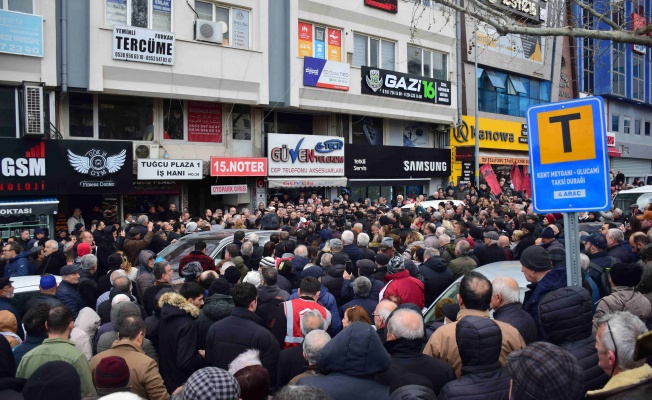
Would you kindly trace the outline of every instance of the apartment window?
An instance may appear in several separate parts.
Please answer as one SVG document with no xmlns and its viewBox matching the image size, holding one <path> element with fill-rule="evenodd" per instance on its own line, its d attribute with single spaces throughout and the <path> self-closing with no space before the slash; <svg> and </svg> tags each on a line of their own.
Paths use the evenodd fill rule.
<svg viewBox="0 0 652 400">
<path fill-rule="evenodd" d="M 153 118 L 153 100 L 150 98 L 107 95 L 98 95 L 98 118 L 99 139 L 120 140 L 144 140 L 148 141 L 153 140 L 154 131 Z"/>
<path fill-rule="evenodd" d="M 650 136 L 651 126 L 651 125 L 650 121 L 645 121 L 644 128 L 644 132 L 645 136 Z"/>
<path fill-rule="evenodd" d="M 630 118 L 626 117 L 624 118 L 623 119 L 623 133 L 626 134 L 630 134 L 631 120 Z"/>
<path fill-rule="evenodd" d="M 356 33 L 354 36 L 354 45 L 353 66 L 366 66 L 391 70 L 395 70 L 395 42 L 393 42 Z"/>
<path fill-rule="evenodd" d="M 72 137 L 94 138 L 93 120 L 94 116 L 93 109 L 93 95 L 84 93 L 73 93 L 69 93 L 69 135 Z"/>
<path fill-rule="evenodd" d="M 0 0 L 0 9 L 25 13 L 33 14 L 34 5 L 32 0 Z"/>
<path fill-rule="evenodd" d="M 172 31 L 172 14 L 173 0 L 106 0 L 106 24 L 109 28 L 115 25 L 121 25 L 144 28 L 160 31 Z"/>
<path fill-rule="evenodd" d="M 340 62 L 342 51 L 342 29 L 319 26 L 306 22 L 298 21 L 298 56 L 302 58 L 306 56 Z"/>
<path fill-rule="evenodd" d="M 447 80 L 447 55 L 443 53 L 408 45 L 407 55 L 408 63 L 408 73 L 415 74 L 442 80 Z"/>
<path fill-rule="evenodd" d="M 16 138 L 18 129 L 17 120 L 17 92 L 15 87 L 0 86 L 0 137 L 5 137 Z"/>
<path fill-rule="evenodd" d="M 620 129 L 620 120 L 619 115 L 615 115 L 614 113 L 611 118 L 611 131 L 616 132 L 620 132 L 619 127 Z"/>
<path fill-rule="evenodd" d="M 167 99 L 163 101 L 163 130 L 164 128 L 163 137 L 167 140 L 184 140 L 184 100 L 174 99 L 169 100 Z"/>
<path fill-rule="evenodd" d="M 641 133 L 641 120 L 637 119 L 635 119 L 634 132 L 635 135 L 640 135 Z"/>
<path fill-rule="evenodd" d="M 645 97 L 645 86 L 644 82 L 645 72 L 645 59 L 643 54 L 632 52 L 633 71 L 632 76 L 632 98 L 638 100 L 644 101 Z"/>
<path fill-rule="evenodd" d="M 251 106 L 237 104 L 232 107 L 231 117 L 232 131 L 233 139 L 238 140 L 251 140 L 252 127 L 251 124 Z"/>
<path fill-rule="evenodd" d="M 200 19 L 222 23 L 224 36 L 223 39 L 223 45 L 243 49 L 250 49 L 250 11 L 245 9 L 232 7 L 224 5 L 201 1 L 195 1 L 195 9 Z"/>
<path fill-rule="evenodd" d="M 626 45 L 622 43 L 613 43 L 612 58 L 612 64 L 613 68 L 612 75 L 612 93 L 618 95 L 626 95 L 626 85 L 625 76 L 626 60 L 625 53 Z"/>
</svg>

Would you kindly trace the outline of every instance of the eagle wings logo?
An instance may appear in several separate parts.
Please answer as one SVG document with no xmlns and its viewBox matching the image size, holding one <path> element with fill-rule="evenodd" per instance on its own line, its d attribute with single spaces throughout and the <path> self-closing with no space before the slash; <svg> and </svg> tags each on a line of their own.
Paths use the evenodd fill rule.
<svg viewBox="0 0 652 400">
<path fill-rule="evenodd" d="M 125 163 L 126 159 L 126 150 L 123 149 L 120 153 L 108 157 L 106 152 L 102 150 L 93 149 L 89 151 L 84 155 L 77 155 L 68 148 L 68 159 L 70 164 L 77 172 L 97 177 L 101 177 L 110 173 L 114 173 L 119 171 Z"/>
</svg>

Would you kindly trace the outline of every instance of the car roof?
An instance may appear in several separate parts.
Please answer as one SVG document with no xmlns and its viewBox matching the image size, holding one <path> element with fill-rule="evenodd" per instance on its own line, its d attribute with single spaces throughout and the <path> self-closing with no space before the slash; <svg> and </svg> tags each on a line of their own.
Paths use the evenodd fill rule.
<svg viewBox="0 0 652 400">
<path fill-rule="evenodd" d="M 439 199 L 441 200 L 429 200 L 420 202 L 420 205 L 424 208 L 432 207 L 437 208 L 439 207 L 439 203 L 444 202 L 444 203 L 451 202 L 452 202 L 454 206 L 458 206 L 460 204 L 465 204 L 463 201 L 459 200 L 445 200 Z M 411 209 L 415 208 L 416 203 L 410 203 L 400 207 L 403 209 Z"/>
<path fill-rule="evenodd" d="M 226 230 L 206 231 L 192 233 L 182 237 L 181 240 L 211 239 L 220 240 L 227 237 L 233 236 L 235 232 L 240 231 L 244 232 L 246 237 L 252 234 L 269 234 L 281 232 L 276 230 L 264 230 L 242 229 L 224 229 Z"/>
<path fill-rule="evenodd" d="M 644 185 L 646 186 L 642 186 L 631 189 L 624 190 L 620 190 L 617 194 L 624 193 L 622 194 L 635 193 L 652 193 L 652 185 Z"/>
<path fill-rule="evenodd" d="M 21 293 L 34 291 L 38 291 L 41 277 L 40 275 L 27 275 L 29 276 L 11 277 L 12 285 L 15 289 L 14 293 Z M 55 276 L 58 285 L 62 280 L 61 276 Z"/>
</svg>

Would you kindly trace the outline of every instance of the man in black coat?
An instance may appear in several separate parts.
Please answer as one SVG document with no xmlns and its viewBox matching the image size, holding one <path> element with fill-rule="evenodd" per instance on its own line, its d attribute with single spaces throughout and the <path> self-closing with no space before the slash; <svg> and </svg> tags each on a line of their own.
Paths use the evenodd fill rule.
<svg viewBox="0 0 652 400">
<path fill-rule="evenodd" d="M 422 316 L 414 310 L 408 309 L 398 309 L 392 314 L 387 323 L 387 337 L 384 347 L 391 356 L 391 363 L 388 370 L 375 376 L 375 381 L 390 386 L 395 386 L 397 382 L 400 382 L 405 374 L 414 373 L 426 377 L 431 383 L 437 396 L 446 383 L 455 380 L 455 373 L 451 366 L 440 359 L 424 355 L 422 351 L 424 334 L 424 325 Z"/>
<path fill-rule="evenodd" d="M 520 291 L 518 283 L 512 277 L 497 277 L 492 282 L 492 294 L 490 306 L 494 311 L 493 319 L 510 324 L 518 330 L 527 345 L 538 340 L 538 334 L 536 324 L 533 318 L 529 313 L 522 309 L 522 304 L 520 301 Z"/>
<path fill-rule="evenodd" d="M 425 280 L 424 285 L 425 304 L 428 306 L 453 282 L 453 274 L 447 266 L 446 262 L 443 258 L 439 256 L 438 250 L 433 248 L 427 248 L 424 253 L 424 262 L 419 267 L 419 271 Z"/>
<path fill-rule="evenodd" d="M 257 303 L 257 291 L 255 286 L 249 283 L 243 283 L 234 287 L 232 295 L 235 307 L 231 315 L 217 322 L 210 327 L 206 340 L 206 358 L 209 365 L 227 370 L 230 363 L 243 352 L 252 348 L 260 351 L 260 357 L 263 367 L 267 369 L 272 379 L 272 387 L 277 378 L 276 370 L 279 358 L 280 346 L 273 334 L 263 326 L 263 320 L 255 314 Z"/>
<path fill-rule="evenodd" d="M 523 254 L 524 250 L 531 246 L 535 245 L 536 239 L 534 233 L 536 229 L 536 225 L 532 223 L 526 222 L 521 225 L 521 230 L 523 231 L 524 235 L 514 249 L 514 259 L 516 260 L 520 259 L 521 255 Z"/>
<path fill-rule="evenodd" d="M 504 249 L 497 245 L 500 235 L 495 231 L 491 230 L 483 233 L 483 237 L 486 248 L 481 254 L 482 255 L 478 254 L 479 266 L 482 266 L 491 263 L 499 261 L 505 261 L 507 258 Z"/>
<path fill-rule="evenodd" d="M 283 350 L 280 352 L 277 371 L 277 387 L 281 387 L 287 385 L 291 379 L 300 374 L 304 373 L 310 365 L 303 355 L 303 346 L 294 346 Z M 314 310 L 308 310 L 301 318 L 300 323 L 302 335 L 305 338 L 307 334 L 314 330 L 320 330 L 324 331 L 328 328 L 326 322 L 319 312 Z"/>
<path fill-rule="evenodd" d="M 67 264 L 65 256 L 62 251 L 59 251 L 59 247 L 58 243 L 54 240 L 48 240 L 45 244 L 43 251 L 45 256 L 43 260 L 39 271 L 39 275 L 49 274 L 56 275 L 60 275 L 61 268 Z"/>
</svg>

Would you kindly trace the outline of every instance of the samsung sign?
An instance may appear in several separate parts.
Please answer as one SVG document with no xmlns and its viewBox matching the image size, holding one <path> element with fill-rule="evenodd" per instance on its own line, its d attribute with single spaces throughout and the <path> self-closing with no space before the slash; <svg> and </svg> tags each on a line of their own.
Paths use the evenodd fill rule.
<svg viewBox="0 0 652 400">
<path fill-rule="evenodd" d="M 448 177 L 451 172 L 451 149 L 443 149 L 391 146 L 374 146 L 354 144 L 347 144 L 345 148 L 348 155 L 346 162 L 346 178 L 366 179 L 419 178 Z"/>
<path fill-rule="evenodd" d="M 141 28 L 121 26 L 115 26 L 113 30 L 113 36 L 112 59 L 167 65 L 174 65 L 175 33 L 167 32 L 159 32 Z"/>
<path fill-rule="evenodd" d="M 374 95 L 419 101 L 443 105 L 451 105 L 451 83 L 448 81 L 444 81 L 421 76 L 362 66 L 361 87 L 361 93 L 365 94 Z"/>
</svg>

